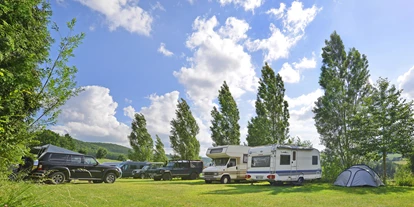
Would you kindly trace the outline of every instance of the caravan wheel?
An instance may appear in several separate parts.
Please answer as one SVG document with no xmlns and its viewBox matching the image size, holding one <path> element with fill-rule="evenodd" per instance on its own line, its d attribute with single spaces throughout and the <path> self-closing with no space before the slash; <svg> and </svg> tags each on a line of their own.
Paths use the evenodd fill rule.
<svg viewBox="0 0 414 207">
<path fill-rule="evenodd" d="M 221 179 L 221 183 L 223 184 L 227 184 L 231 182 L 231 180 L 229 176 L 227 175 L 223 176 Z"/>
<path fill-rule="evenodd" d="M 296 183 L 296 185 L 302 185 L 304 181 L 304 178 L 302 177 L 300 177 Z"/>
</svg>

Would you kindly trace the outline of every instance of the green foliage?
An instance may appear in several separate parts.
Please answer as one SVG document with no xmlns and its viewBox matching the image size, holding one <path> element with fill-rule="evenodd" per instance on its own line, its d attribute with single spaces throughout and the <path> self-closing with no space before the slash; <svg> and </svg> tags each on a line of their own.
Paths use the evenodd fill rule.
<svg viewBox="0 0 414 207">
<path fill-rule="evenodd" d="M 395 181 L 398 186 L 414 186 L 414 174 L 412 173 L 410 168 L 409 165 L 401 165 L 403 166 L 399 166 L 396 172 L 394 177 Z"/>
<path fill-rule="evenodd" d="M 102 148 L 98 149 L 98 150 L 96 154 L 96 158 L 101 159 L 101 158 L 105 158 L 108 152 L 105 148 Z"/>
<path fill-rule="evenodd" d="M 394 162 L 387 162 L 385 163 L 386 165 L 385 170 L 386 168 L 386 172 L 384 174 L 384 164 L 382 161 L 372 161 L 367 163 L 367 165 L 373 169 L 381 178 L 392 179 L 395 177 L 395 174 L 397 170 L 398 166 L 399 165 Z"/>
<path fill-rule="evenodd" d="M 74 139 L 68 134 L 63 135 L 65 136 L 60 136 L 59 134 L 54 132 L 50 130 L 43 130 L 39 132 L 38 132 L 34 138 L 34 141 L 36 141 L 36 143 L 32 144 L 31 147 L 41 145 L 51 144 L 60 147 L 65 148 L 71 150 L 76 150 L 76 147 Z"/>
<path fill-rule="evenodd" d="M 171 125 L 170 136 L 171 146 L 173 149 L 180 157 L 182 159 L 194 160 L 199 158 L 200 144 L 196 137 L 199 132 L 199 128 L 197 124 L 195 119 L 192 114 L 190 108 L 185 100 L 181 98 L 178 102 L 176 112 L 176 118 L 171 121 Z"/>
<path fill-rule="evenodd" d="M 351 48 L 347 54 L 340 36 L 335 31 L 330 35 L 330 40 L 326 40 L 322 55 L 323 61 L 319 83 L 325 93 L 317 100 L 316 105 L 313 109 L 316 128 L 320 136 L 321 143 L 325 146 L 330 156 L 337 156 L 340 161 L 339 165 L 344 169 L 360 162 L 362 157 L 357 153 L 362 131 L 358 131 L 357 120 L 357 110 L 362 106 L 363 98 L 369 96 L 369 84 L 368 80 L 369 76 L 368 63 L 365 55 L 361 55 L 355 48 Z"/>
<path fill-rule="evenodd" d="M 411 153 L 409 156 L 409 166 L 411 170 L 411 171 L 414 175 L 414 153 Z"/>
<path fill-rule="evenodd" d="M 336 179 L 337 177 L 345 168 L 342 167 L 340 159 L 336 156 L 332 156 L 332 152 L 328 150 L 324 150 L 321 154 L 321 158 L 322 176 L 322 180 L 328 182 L 333 183 Z"/>
<path fill-rule="evenodd" d="M 58 108 L 70 98 L 79 92 L 74 81 L 77 69 L 66 65 L 74 50 L 84 38 L 84 34 L 61 36 L 57 58 L 53 60 L 49 58 L 49 51 L 54 41 L 51 37 L 48 28 L 50 23 L 51 11 L 49 4 L 46 0 L 23 1 L 3 0 L 0 6 L 0 173 L 8 169 L 11 164 L 18 163 L 21 157 L 28 152 L 26 145 L 30 145 L 35 131 L 40 127 L 46 124 L 54 123 L 59 112 Z M 69 32 L 73 31 L 75 19 L 68 23 Z M 51 29 L 59 33 L 59 28 L 54 24 Z"/>
<path fill-rule="evenodd" d="M 11 207 L 18 206 L 42 206 L 45 204 L 38 200 L 39 195 L 38 191 L 40 186 L 28 183 L 22 182 L 11 182 L 4 179 L 0 179 L 0 206 L 7 206 Z"/>
<path fill-rule="evenodd" d="M 289 138 L 285 144 L 290 145 L 300 146 L 305 147 L 313 147 L 313 146 L 312 142 L 308 140 L 303 141 L 299 138 L 301 137 L 292 137 L 290 138 Z"/>
<path fill-rule="evenodd" d="M 220 106 L 220 111 L 214 106 L 211 112 L 212 120 L 212 126 L 210 127 L 211 133 L 212 131 L 213 146 L 232 145 L 240 145 L 240 126 L 238 122 L 240 118 L 238 109 L 235 101 L 225 80 L 219 91 L 218 99 Z"/>
<path fill-rule="evenodd" d="M 249 146 L 256 146 L 276 143 L 283 144 L 289 137 L 289 119 L 288 102 L 284 100 L 285 94 L 284 82 L 279 74 L 276 75 L 272 68 L 266 63 L 262 70 L 262 76 L 259 82 L 259 85 L 256 103 L 255 104 L 257 116 L 252 118 L 248 123 L 248 134 L 246 139 Z"/>
<path fill-rule="evenodd" d="M 413 101 L 407 102 L 401 95 L 402 90 L 397 90 L 395 86 L 390 84 L 387 79 L 380 78 L 372 89 L 371 96 L 364 98 L 364 104 L 357 117 L 359 122 L 358 125 L 359 136 L 364 138 L 361 141 L 361 154 L 365 155 L 366 152 L 378 156 L 369 156 L 378 161 L 382 156 L 384 169 L 383 170 L 383 178 L 385 184 L 386 174 L 386 159 L 387 153 L 398 153 L 405 154 L 410 153 L 414 145 L 413 135 L 414 129 L 414 124 Z"/>
<path fill-rule="evenodd" d="M 123 161 L 127 160 L 127 157 L 124 155 L 119 155 L 117 160 L 119 161 Z"/>
<path fill-rule="evenodd" d="M 154 161 L 157 162 L 164 162 L 168 161 L 168 159 L 165 153 L 164 146 L 164 145 L 158 135 L 156 135 L 155 152 L 154 157 Z"/>
<path fill-rule="evenodd" d="M 131 125 L 132 131 L 128 137 L 130 144 L 131 145 L 133 149 L 132 153 L 129 154 L 129 158 L 132 160 L 141 161 L 152 161 L 153 157 L 153 140 L 147 130 L 146 125 L 146 121 L 144 115 L 140 113 L 136 113 L 135 115 L 135 119 L 133 121 Z"/>
<path fill-rule="evenodd" d="M 84 149 L 79 149 L 78 152 L 82 154 L 87 154 L 87 150 L 83 148 Z"/>
</svg>

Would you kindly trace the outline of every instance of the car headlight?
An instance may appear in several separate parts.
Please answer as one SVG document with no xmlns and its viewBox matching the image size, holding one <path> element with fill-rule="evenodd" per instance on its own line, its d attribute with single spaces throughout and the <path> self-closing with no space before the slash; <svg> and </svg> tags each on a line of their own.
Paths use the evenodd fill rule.
<svg viewBox="0 0 414 207">
<path fill-rule="evenodd" d="M 216 172 L 215 171 L 214 176 L 218 176 L 218 174 L 220 173 Z"/>
</svg>

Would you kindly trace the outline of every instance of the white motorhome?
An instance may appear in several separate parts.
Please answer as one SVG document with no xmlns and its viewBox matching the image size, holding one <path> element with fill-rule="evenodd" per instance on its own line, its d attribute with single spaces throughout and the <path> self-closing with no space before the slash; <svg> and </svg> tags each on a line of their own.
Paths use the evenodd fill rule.
<svg viewBox="0 0 414 207">
<path fill-rule="evenodd" d="M 247 169 L 247 165 L 248 151 L 251 148 L 247 146 L 235 145 L 227 145 L 223 146 L 211 147 L 207 149 L 206 155 L 213 160 L 210 166 L 203 170 L 203 177 L 206 183 L 212 183 L 212 181 L 219 181 L 223 184 L 230 183 L 233 179 L 236 183 L 246 179 L 245 177 Z"/>
<path fill-rule="evenodd" d="M 257 181 L 267 181 L 274 185 L 283 182 L 290 182 L 296 184 L 302 184 L 304 180 L 309 180 L 321 178 L 322 172 L 320 162 L 320 152 L 316 149 L 308 147 L 302 147 L 286 145 L 279 145 L 276 144 L 268 146 L 251 147 L 248 153 L 248 169 L 246 175 L 246 180 Z"/>
</svg>

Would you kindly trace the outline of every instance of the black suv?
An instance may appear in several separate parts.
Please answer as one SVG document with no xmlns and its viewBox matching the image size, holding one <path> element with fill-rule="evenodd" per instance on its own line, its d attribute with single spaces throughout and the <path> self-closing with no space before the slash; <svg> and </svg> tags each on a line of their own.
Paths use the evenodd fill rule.
<svg viewBox="0 0 414 207">
<path fill-rule="evenodd" d="M 180 160 L 176 161 L 171 161 L 164 167 L 155 169 L 151 169 L 146 172 L 156 181 L 158 181 L 162 179 L 165 180 L 170 180 L 173 178 L 179 177 L 185 180 L 189 179 L 193 180 L 198 178 L 203 169 L 203 161 L 199 160 Z"/>
<path fill-rule="evenodd" d="M 33 178 L 50 178 L 54 183 L 59 184 L 64 182 L 68 182 L 73 179 L 93 181 L 95 183 L 114 183 L 116 179 L 121 177 L 122 173 L 118 167 L 106 165 L 100 165 L 98 161 L 94 157 L 85 155 L 52 145 L 46 145 L 41 147 L 38 158 L 38 161 L 35 161 L 31 173 L 28 175 Z"/>
</svg>

